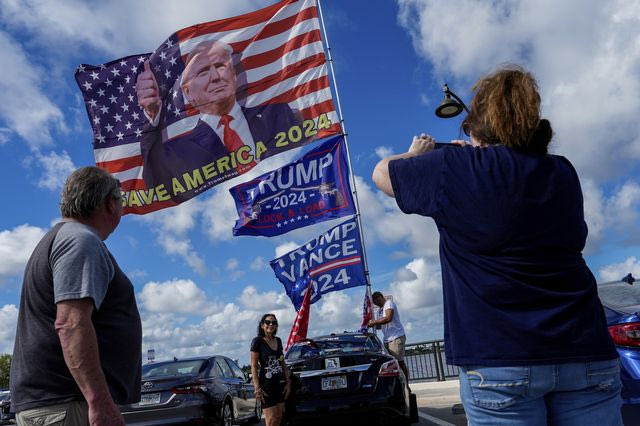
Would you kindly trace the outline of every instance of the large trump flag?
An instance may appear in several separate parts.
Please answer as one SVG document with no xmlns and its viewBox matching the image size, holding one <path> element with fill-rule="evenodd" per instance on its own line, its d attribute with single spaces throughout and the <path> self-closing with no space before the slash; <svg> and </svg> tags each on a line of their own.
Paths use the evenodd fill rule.
<svg viewBox="0 0 640 426">
<path fill-rule="evenodd" d="M 263 159 L 342 131 L 332 99 L 315 0 L 284 0 L 263 9 L 241 16 L 195 25 L 172 34 L 153 53 L 134 55 L 96 66 L 80 65 L 76 72 L 76 80 L 83 94 L 94 136 L 93 143 L 96 164 L 114 174 L 122 182 L 124 213 L 142 214 L 181 203 L 224 181 L 245 173 Z"/>
</svg>

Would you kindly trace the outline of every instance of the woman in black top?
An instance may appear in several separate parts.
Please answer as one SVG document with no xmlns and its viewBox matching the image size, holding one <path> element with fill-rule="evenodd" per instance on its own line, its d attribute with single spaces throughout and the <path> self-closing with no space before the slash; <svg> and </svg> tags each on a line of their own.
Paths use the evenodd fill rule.
<svg viewBox="0 0 640 426">
<path fill-rule="evenodd" d="M 280 426 L 284 411 L 284 401 L 289 397 L 291 384 L 288 371 L 285 364 L 282 342 L 276 335 L 278 323 L 275 315 L 268 313 L 263 316 L 259 323 L 257 331 L 258 336 L 251 342 L 251 369 L 256 396 L 261 402 L 267 426 Z"/>
</svg>

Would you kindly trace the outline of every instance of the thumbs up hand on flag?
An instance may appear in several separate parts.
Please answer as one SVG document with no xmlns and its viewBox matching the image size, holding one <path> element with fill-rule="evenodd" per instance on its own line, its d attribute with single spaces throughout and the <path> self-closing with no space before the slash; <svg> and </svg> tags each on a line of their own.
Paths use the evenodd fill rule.
<svg viewBox="0 0 640 426">
<path fill-rule="evenodd" d="M 155 76 L 151 70 L 149 60 L 144 61 L 144 71 L 139 74 L 136 81 L 136 92 L 138 99 L 138 103 L 144 110 L 151 122 L 155 121 L 156 116 L 159 112 L 162 105 L 162 102 L 159 96 L 159 91 L 157 82 Z"/>
</svg>

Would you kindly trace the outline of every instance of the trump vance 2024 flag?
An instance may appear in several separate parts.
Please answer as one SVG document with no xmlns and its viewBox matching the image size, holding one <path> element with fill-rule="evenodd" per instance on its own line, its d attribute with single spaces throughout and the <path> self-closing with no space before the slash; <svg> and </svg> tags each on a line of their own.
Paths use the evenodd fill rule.
<svg viewBox="0 0 640 426">
<path fill-rule="evenodd" d="M 362 258 L 362 248 L 358 224 L 355 217 L 340 224 L 300 247 L 270 262 L 276 276 L 284 286 L 287 294 L 293 302 L 295 309 L 299 310 L 311 279 L 311 304 L 315 303 L 325 293 L 366 284 L 366 280 Z"/>
<path fill-rule="evenodd" d="M 181 203 L 222 182 L 247 172 L 263 159 L 322 138 L 342 132 L 332 99 L 315 0 L 284 0 L 266 8 L 237 17 L 195 25 L 174 33 L 153 53 L 130 56 L 97 66 L 81 65 L 76 71 L 76 80 L 83 94 L 94 135 L 93 145 L 96 164 L 112 173 L 122 182 L 124 213 L 142 214 Z"/>
<path fill-rule="evenodd" d="M 250 235 L 275 236 L 312 224 L 332 219 L 355 214 L 355 208 L 349 183 L 349 171 L 343 136 L 336 136 L 322 143 L 299 159 L 280 168 L 238 185 L 229 190 L 235 201 L 239 217 L 233 229 L 233 235 Z"/>
</svg>

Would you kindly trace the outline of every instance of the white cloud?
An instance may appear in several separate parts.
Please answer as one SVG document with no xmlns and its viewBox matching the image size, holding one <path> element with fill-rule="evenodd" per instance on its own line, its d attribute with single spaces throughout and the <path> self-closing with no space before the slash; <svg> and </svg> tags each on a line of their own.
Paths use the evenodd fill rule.
<svg viewBox="0 0 640 426">
<path fill-rule="evenodd" d="M 267 268 L 269 264 L 265 259 L 265 258 L 261 256 L 256 256 L 253 260 L 250 265 L 250 269 L 254 271 L 258 271 Z"/>
<path fill-rule="evenodd" d="M 4 305 L 0 310 L 0 322 L 3 326 L 0 329 L 0 353 L 12 353 L 13 351 L 17 321 L 18 313 L 18 308 L 12 304 Z"/>
<path fill-rule="evenodd" d="M 379 191 L 374 191 L 370 184 L 360 177 L 356 175 L 356 182 L 364 231 L 364 237 L 367 245 L 381 242 L 388 244 L 406 243 L 409 247 L 411 256 L 426 256 L 435 259 L 438 255 L 439 234 L 432 219 L 416 215 L 406 215 L 400 211 L 395 200 Z"/>
<path fill-rule="evenodd" d="M 239 263 L 238 259 L 234 258 L 230 258 L 232 259 L 228 259 L 227 262 L 226 269 L 231 271 L 237 269 L 238 265 L 239 267 Z"/>
<path fill-rule="evenodd" d="M 476 79 L 504 63 L 518 63 L 534 73 L 540 85 L 543 115 L 550 119 L 555 133 L 550 148 L 552 152 L 564 155 L 574 164 L 583 184 L 586 220 L 589 226 L 587 253 L 597 252 L 605 240 L 611 242 L 612 235 L 618 242 L 633 243 L 640 239 L 637 225 L 640 214 L 637 182 L 629 181 L 619 188 L 609 184 L 626 178 L 640 159 L 640 128 L 637 124 L 640 107 L 640 34 L 637 30 L 640 20 L 640 3 L 621 0 L 603 2 L 595 0 L 572 0 L 560 2 L 552 0 L 526 0 L 515 2 L 504 0 L 457 0 L 446 2 L 434 0 L 398 0 L 400 9 L 398 20 L 412 36 L 416 52 L 434 66 L 434 83 L 440 85 L 446 80 L 463 99 L 471 97 L 468 90 Z M 460 25 L 461 15 L 466 23 Z"/>
<path fill-rule="evenodd" d="M 275 249 L 275 258 L 278 258 L 296 249 L 301 245 L 295 242 L 284 242 L 286 243 L 279 244 Z"/>
<path fill-rule="evenodd" d="M 63 151 L 60 155 L 52 151 L 47 155 L 41 154 L 37 154 L 36 157 L 39 164 L 42 169 L 42 174 L 40 179 L 37 184 L 38 187 L 45 188 L 51 190 L 58 190 L 62 188 L 66 179 L 76 168 L 67 152 Z"/>
<path fill-rule="evenodd" d="M 435 66 L 435 80 L 439 83 L 457 79 L 456 92 L 464 98 L 465 90 L 477 78 L 504 62 L 521 63 L 536 74 L 541 86 L 544 113 L 551 121 L 556 134 L 552 149 L 568 156 L 584 177 L 601 178 L 622 176 L 628 169 L 628 162 L 640 159 L 640 128 L 636 125 L 640 110 L 640 99 L 636 95 L 640 90 L 640 34 L 637 30 L 640 20 L 640 4 L 623 0 L 604 2 L 593 0 L 575 0 L 559 2 L 553 0 L 495 1 L 462 0 L 445 2 L 434 0 L 398 0 L 400 8 L 399 20 L 411 35 L 417 52 Z M 464 17 L 464 24 L 460 25 L 460 17 Z"/>
<path fill-rule="evenodd" d="M 421 310 L 429 308 L 437 308 L 440 312 L 442 309 L 442 289 L 440 268 L 439 264 L 431 263 L 422 258 L 418 258 L 413 260 L 406 265 L 404 270 L 399 271 L 390 286 L 396 301 L 407 310 Z"/>
<path fill-rule="evenodd" d="M 640 279 L 640 260 L 634 256 L 632 256 L 620 263 L 608 265 L 599 270 L 600 281 L 604 282 L 620 280 L 630 272 L 636 279 Z"/>
<path fill-rule="evenodd" d="M 387 158 L 388 157 L 393 154 L 393 151 L 391 147 L 384 146 L 380 146 L 375 148 L 375 154 L 381 159 Z"/>
<path fill-rule="evenodd" d="M 140 221 L 145 223 L 152 228 L 152 232 L 156 235 L 156 241 L 165 251 L 169 255 L 179 256 L 184 262 L 198 273 L 202 275 L 207 271 L 206 265 L 201 255 L 196 251 L 187 235 L 196 225 L 198 217 L 202 210 L 204 204 L 198 199 L 194 198 L 175 207 L 158 211 L 142 216 L 135 216 L 134 220 Z"/>
<path fill-rule="evenodd" d="M 0 127 L 0 145 L 2 145 L 8 142 L 12 133 L 10 129 L 2 127 Z"/>
<path fill-rule="evenodd" d="M 25 224 L 16 227 L 11 230 L 6 230 L 0 231 L 0 283 L 3 283 L 5 277 L 23 273 L 26 264 L 32 252 L 39 241 L 44 235 L 46 231 L 44 229 Z"/>
<path fill-rule="evenodd" d="M 253 0 L 240 2 L 229 0 L 217 0 L 214 7 L 206 0 L 190 1 L 188 7 L 168 0 L 127 2 L 123 0 L 107 2 L 94 2 L 88 3 L 81 0 L 72 0 L 56 3 L 40 0 L 4 1 L 0 14 L 4 22 L 18 30 L 24 30 L 33 36 L 42 46 L 89 46 L 111 55 L 110 59 L 137 53 L 154 50 L 164 39 L 181 28 L 211 20 L 229 17 L 265 6 L 270 2 Z"/>
<path fill-rule="evenodd" d="M 589 236 L 586 251 L 591 252 L 596 251 L 604 241 L 610 242 L 615 241 L 627 244 L 640 242 L 640 230 L 638 226 L 640 219 L 640 183 L 630 180 L 612 190 L 610 196 L 605 196 L 600 188 L 590 179 L 585 179 L 582 184 L 584 197 L 585 218 L 589 231 Z"/>
<path fill-rule="evenodd" d="M 0 91 L 3 95 L 3 100 L 0 104 L 0 119 L 6 122 L 10 130 L 14 132 L 27 141 L 31 147 L 35 148 L 52 144 L 51 128 L 66 132 L 63 115 L 60 110 L 45 93 L 44 87 L 48 82 L 47 75 L 44 69 L 30 59 L 20 44 L 13 39 L 5 32 L 0 30 L 0 49 L 3 53 L 2 79 L 0 77 Z M 8 130 L 3 128 L 1 140 L 6 141 Z M 7 3 L 3 1 L 3 9 Z"/>
<path fill-rule="evenodd" d="M 197 286 L 193 281 L 184 279 L 175 279 L 161 283 L 151 282 L 146 283 L 138 296 L 142 302 L 144 310 L 154 313 L 191 313 L 196 312 L 205 313 L 217 309 L 217 305 L 208 299 L 204 291 Z"/>
<path fill-rule="evenodd" d="M 202 275 L 206 272 L 207 268 L 203 259 L 194 249 L 191 243 L 190 239 L 177 237 L 167 234 L 158 234 L 158 243 L 163 247 L 166 253 L 170 255 L 176 255 L 183 259 L 184 262 L 198 273 Z"/>
</svg>

